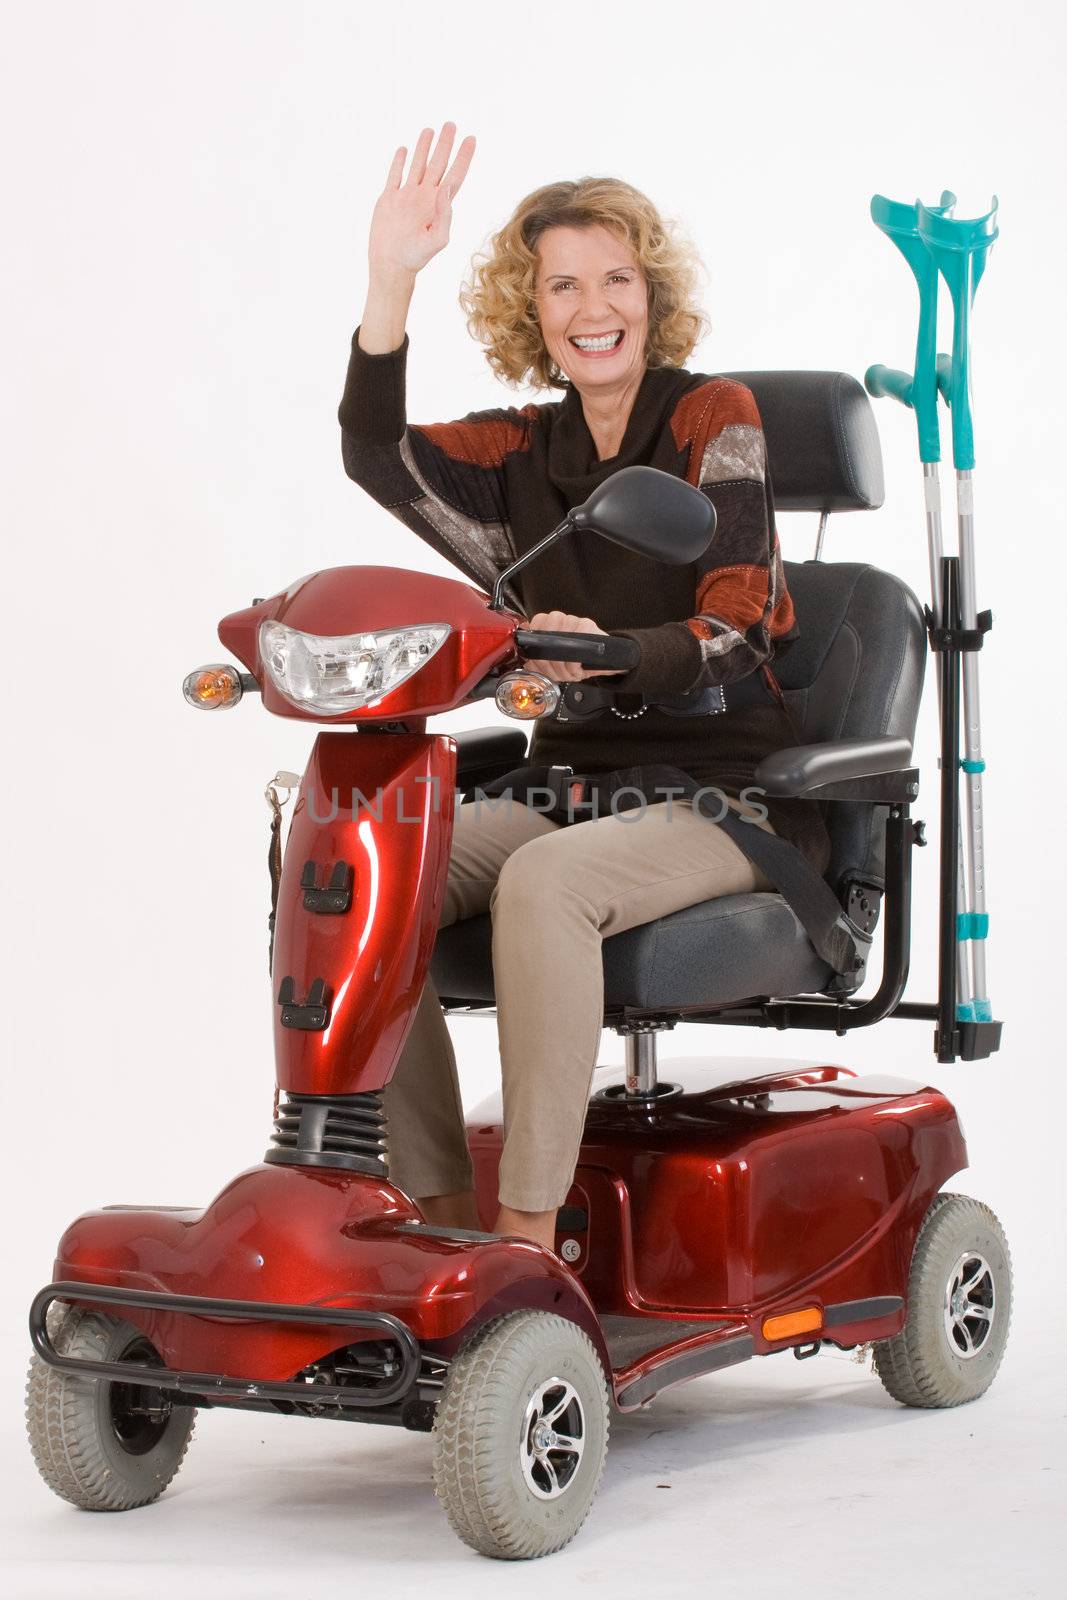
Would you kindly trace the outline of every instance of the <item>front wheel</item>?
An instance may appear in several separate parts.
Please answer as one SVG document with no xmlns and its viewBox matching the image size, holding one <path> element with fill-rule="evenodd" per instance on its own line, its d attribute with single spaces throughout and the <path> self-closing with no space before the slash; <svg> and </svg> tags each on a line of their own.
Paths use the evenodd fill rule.
<svg viewBox="0 0 1067 1600">
<path fill-rule="evenodd" d="M 1012 1277 L 1009 1247 L 1001 1225 L 989 1207 L 967 1196 L 944 1194 L 936 1196 L 925 1217 L 915 1245 L 909 1279 L 907 1317 L 899 1334 L 874 1344 L 874 1366 L 886 1390 L 899 1402 L 912 1407 L 937 1408 L 956 1406 L 978 1398 L 990 1386 L 1002 1360 L 1008 1336 L 1012 1299 Z"/>
<path fill-rule="evenodd" d="M 434 1426 L 434 1488 L 457 1535 L 480 1554 L 501 1559 L 530 1559 L 557 1551 L 575 1536 L 587 1515 L 601 1479 L 609 1432 L 608 1389 L 595 1346 L 576 1324 L 555 1314 L 518 1310 L 480 1328 L 451 1364 Z"/>
<path fill-rule="evenodd" d="M 161 1496 L 181 1466 L 194 1425 L 194 1407 L 173 1403 L 166 1391 L 60 1371 L 34 1356 L 31 1362 L 27 1392 L 27 1425 L 32 1453 L 42 1477 L 54 1492 L 82 1509 L 100 1511 L 121 1511 L 145 1505 Z M 49 1311 L 49 1334 L 59 1354 L 110 1362 L 132 1360 L 160 1365 L 155 1349 L 134 1326 L 113 1315 L 56 1304 Z"/>
</svg>

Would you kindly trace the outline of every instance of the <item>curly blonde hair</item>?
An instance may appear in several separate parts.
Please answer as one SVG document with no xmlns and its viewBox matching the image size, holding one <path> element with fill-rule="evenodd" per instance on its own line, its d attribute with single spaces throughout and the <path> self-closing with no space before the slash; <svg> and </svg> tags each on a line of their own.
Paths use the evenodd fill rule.
<svg viewBox="0 0 1067 1600">
<path fill-rule="evenodd" d="M 562 181 L 546 185 L 525 196 L 504 226 L 490 238 L 490 249 L 473 257 L 471 278 L 462 285 L 459 298 L 472 334 L 484 347 L 487 361 L 496 374 L 515 389 L 527 381 L 535 388 L 567 387 L 569 383 L 549 354 L 543 338 L 535 302 L 538 240 L 544 231 L 555 226 L 587 227 L 601 225 L 629 243 L 648 285 L 649 313 L 646 359 L 649 366 L 683 365 L 710 325 L 694 299 L 701 264 L 696 251 L 674 224 L 665 222 L 652 202 L 641 192 L 621 180 L 608 177 L 584 177 L 575 182 Z"/>
</svg>

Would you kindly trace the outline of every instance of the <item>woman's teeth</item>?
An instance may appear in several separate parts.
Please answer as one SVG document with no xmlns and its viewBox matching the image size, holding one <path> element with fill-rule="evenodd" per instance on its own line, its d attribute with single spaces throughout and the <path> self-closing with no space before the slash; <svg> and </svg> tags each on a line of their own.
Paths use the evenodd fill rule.
<svg viewBox="0 0 1067 1600">
<path fill-rule="evenodd" d="M 616 346 L 621 342 L 623 335 L 623 330 L 617 330 L 612 333 L 597 337 L 572 336 L 571 340 L 580 350 L 597 351 L 606 351 Z"/>
</svg>

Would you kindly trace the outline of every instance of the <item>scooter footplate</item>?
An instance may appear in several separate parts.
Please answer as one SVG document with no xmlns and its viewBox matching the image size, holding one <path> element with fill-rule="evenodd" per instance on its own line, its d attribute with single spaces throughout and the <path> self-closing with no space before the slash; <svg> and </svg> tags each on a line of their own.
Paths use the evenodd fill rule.
<svg viewBox="0 0 1067 1600">
<path fill-rule="evenodd" d="M 701 1334 L 712 1334 L 735 1325 L 725 1319 L 704 1319 L 688 1321 L 651 1316 L 605 1315 L 600 1320 L 613 1369 L 619 1371 L 631 1366 L 653 1352 Z"/>
</svg>

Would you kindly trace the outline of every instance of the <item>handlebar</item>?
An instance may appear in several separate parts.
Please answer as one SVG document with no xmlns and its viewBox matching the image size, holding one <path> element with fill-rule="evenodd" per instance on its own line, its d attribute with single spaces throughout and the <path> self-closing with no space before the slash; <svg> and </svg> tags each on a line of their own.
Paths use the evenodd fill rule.
<svg viewBox="0 0 1067 1600">
<path fill-rule="evenodd" d="M 640 645 L 630 638 L 582 633 L 556 633 L 525 629 L 517 629 L 513 636 L 515 647 L 523 656 L 531 659 L 572 661 L 590 668 L 628 670 L 638 666 L 641 656 Z"/>
</svg>

